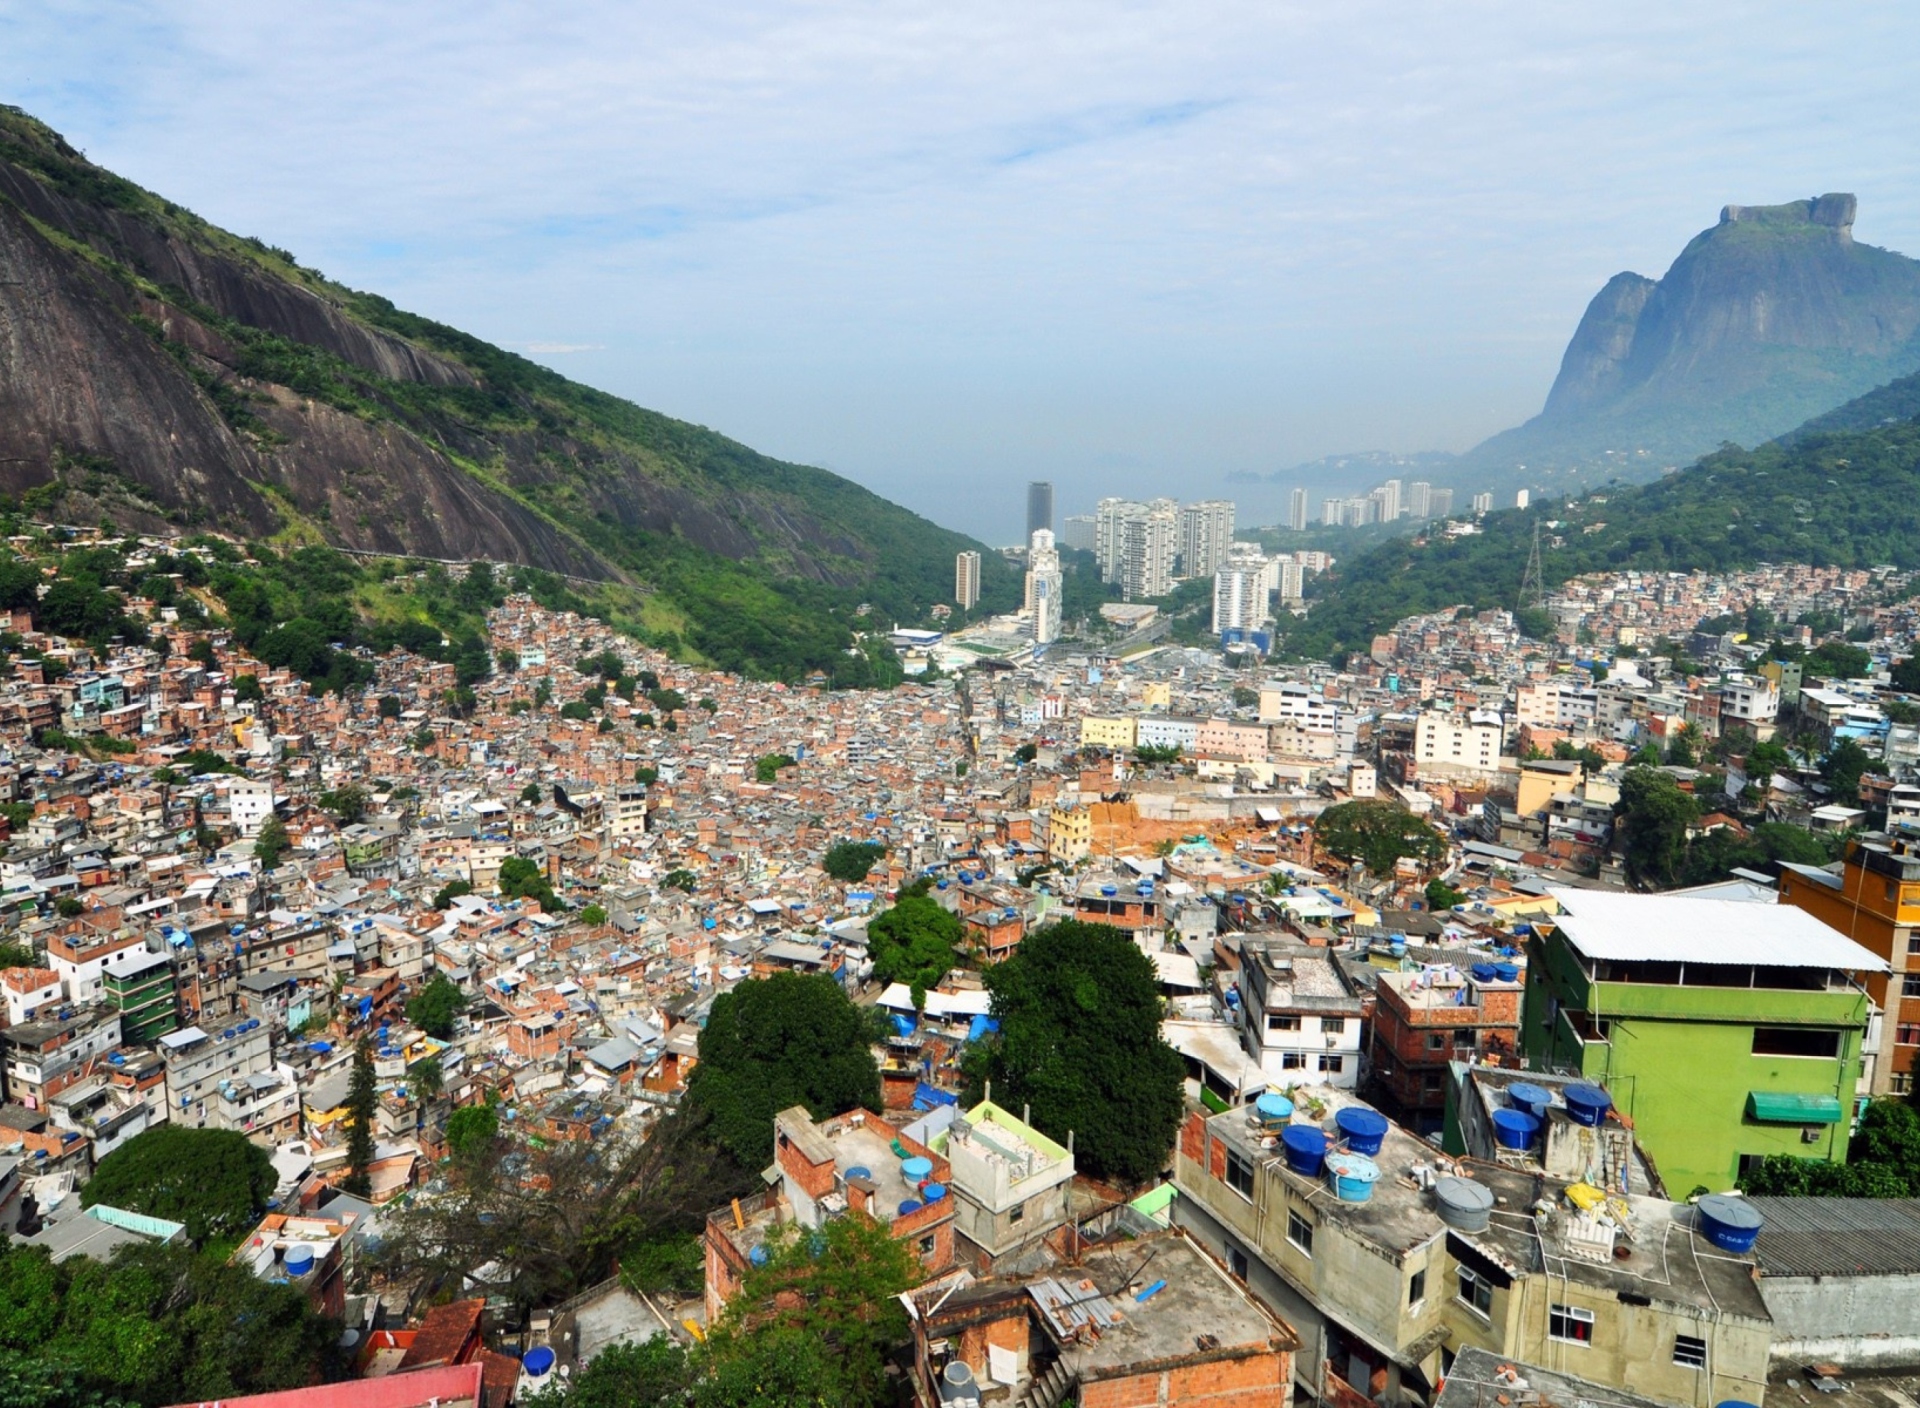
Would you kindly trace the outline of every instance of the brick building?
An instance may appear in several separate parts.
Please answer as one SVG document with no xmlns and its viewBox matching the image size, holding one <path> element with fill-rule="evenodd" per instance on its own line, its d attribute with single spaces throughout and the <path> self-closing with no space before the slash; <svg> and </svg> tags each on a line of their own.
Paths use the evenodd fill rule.
<svg viewBox="0 0 1920 1408">
<path fill-rule="evenodd" d="M 1450 965 L 1379 976 L 1372 1028 L 1371 1063 L 1373 1078 L 1413 1126 L 1437 1128 L 1444 1112 L 1449 1062 L 1499 1062 L 1512 1061 L 1519 1044 L 1524 973 L 1481 963 L 1464 972 Z"/>
</svg>

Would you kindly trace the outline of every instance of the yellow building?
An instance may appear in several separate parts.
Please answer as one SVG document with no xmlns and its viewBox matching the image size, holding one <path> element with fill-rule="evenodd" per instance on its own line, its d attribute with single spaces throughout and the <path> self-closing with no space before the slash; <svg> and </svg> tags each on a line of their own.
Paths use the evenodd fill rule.
<svg viewBox="0 0 1920 1408">
<path fill-rule="evenodd" d="M 1048 859 L 1056 864 L 1075 864 L 1086 857 L 1091 850 L 1093 830 L 1092 815 L 1089 809 L 1081 807 L 1069 808 L 1056 808 L 1051 811 L 1048 824 Z"/>
<path fill-rule="evenodd" d="M 1130 752 L 1136 745 L 1136 720 L 1131 717 L 1112 717 L 1088 716 L 1081 720 L 1080 742 L 1083 747 L 1098 747 Z"/>
<path fill-rule="evenodd" d="M 1171 705 L 1171 685 L 1167 682 L 1161 681 L 1148 683 L 1143 687 L 1141 699 L 1142 706 L 1147 709 L 1168 709 Z"/>
</svg>

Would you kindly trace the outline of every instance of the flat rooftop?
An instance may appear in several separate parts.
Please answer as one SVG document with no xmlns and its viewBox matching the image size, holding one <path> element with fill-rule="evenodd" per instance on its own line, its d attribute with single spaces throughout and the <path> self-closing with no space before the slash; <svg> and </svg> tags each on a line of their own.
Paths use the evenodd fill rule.
<svg viewBox="0 0 1920 1408">
<path fill-rule="evenodd" d="M 1615 1388 L 1496 1355 L 1474 1346 L 1461 1349 L 1448 1372 L 1434 1408 L 1484 1408 L 1493 1403 L 1533 1403 L 1545 1408 L 1655 1408 L 1655 1401 Z"/>
<path fill-rule="evenodd" d="M 1886 972 L 1887 962 L 1808 913 L 1794 906 L 1686 896 L 1623 893 L 1553 887 L 1549 890 L 1563 912 L 1552 923 L 1578 952 L 1590 959 L 1833 969 L 1855 972 Z"/>
</svg>

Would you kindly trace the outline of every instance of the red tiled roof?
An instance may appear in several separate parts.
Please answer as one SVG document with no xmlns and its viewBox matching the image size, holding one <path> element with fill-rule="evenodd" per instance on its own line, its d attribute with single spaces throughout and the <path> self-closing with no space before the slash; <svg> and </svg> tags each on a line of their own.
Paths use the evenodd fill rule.
<svg viewBox="0 0 1920 1408">
<path fill-rule="evenodd" d="M 479 1404 L 482 1391 L 483 1366 L 479 1362 L 386 1375 L 381 1377 L 175 1406 L 179 1408 L 426 1408 L 433 1403 L 448 1408 Z"/>
<path fill-rule="evenodd" d="M 453 1362 L 479 1340 L 481 1318 L 485 1303 L 483 1299 L 476 1298 L 434 1307 L 428 1313 L 400 1366 L 402 1370 Z"/>
</svg>

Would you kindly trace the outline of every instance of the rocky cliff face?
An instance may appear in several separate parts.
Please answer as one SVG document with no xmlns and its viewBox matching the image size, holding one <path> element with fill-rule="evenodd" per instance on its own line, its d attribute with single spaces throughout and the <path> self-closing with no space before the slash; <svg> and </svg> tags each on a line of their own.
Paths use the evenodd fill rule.
<svg viewBox="0 0 1920 1408">
<path fill-rule="evenodd" d="M 1630 272 L 1614 276 L 1593 300 L 1572 339 L 1541 416 L 1470 451 L 1460 462 L 1461 477 L 1561 490 L 1597 476 L 1649 477 L 1728 441 L 1754 445 L 1920 366 L 1920 262 L 1853 240 L 1854 196 L 1831 194 L 1778 206 L 1726 206 L 1718 224 L 1693 239 L 1658 282 Z"/>
<path fill-rule="evenodd" d="M 653 565 L 671 558 L 676 591 L 691 571 L 706 592 L 700 610 L 771 587 L 795 610 L 820 611 L 823 596 L 797 597 L 786 584 L 808 582 L 904 614 L 946 596 L 952 552 L 973 545 L 824 471 L 772 461 L 721 437 L 579 386 L 525 360 L 331 282 L 257 241 L 239 239 L 94 166 L 24 113 L 0 109 L 0 491 L 77 521 L 107 516 L 138 530 L 214 528 L 259 537 L 298 521 L 347 548 L 439 558 L 484 558 L 654 586 Z M 699 564 L 714 558 L 736 566 L 715 574 Z"/>
</svg>

